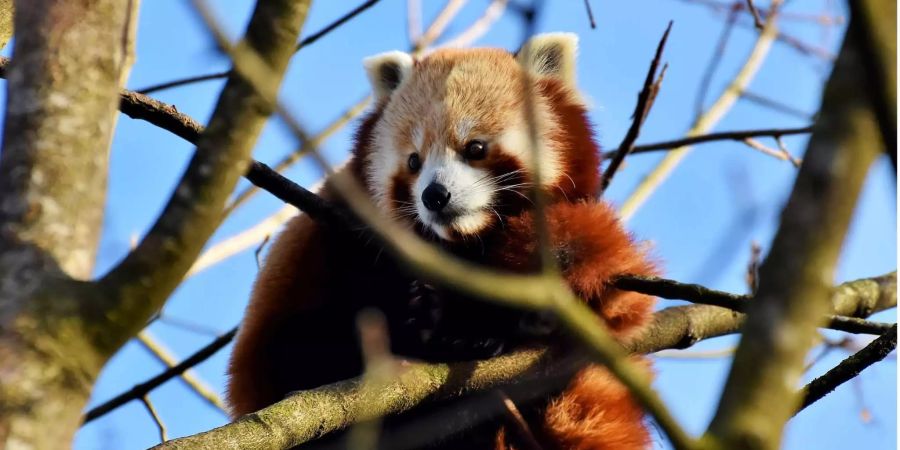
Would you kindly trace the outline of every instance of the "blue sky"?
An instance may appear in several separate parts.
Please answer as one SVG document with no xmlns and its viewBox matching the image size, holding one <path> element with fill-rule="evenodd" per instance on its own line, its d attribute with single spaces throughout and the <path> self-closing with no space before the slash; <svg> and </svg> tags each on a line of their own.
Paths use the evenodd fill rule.
<svg viewBox="0 0 900 450">
<path fill-rule="evenodd" d="M 581 87 L 594 104 L 591 114 L 603 148 L 615 148 L 627 129 L 637 93 L 658 40 L 669 19 L 675 22 L 664 57 L 670 68 L 639 142 L 680 138 L 694 117 L 694 103 L 701 77 L 723 24 L 722 17 L 695 3 L 676 0 L 592 1 L 598 28 L 591 30 L 581 0 L 549 0 L 537 31 L 573 31 L 581 37 L 578 73 Z M 732 141 L 698 147 L 629 223 L 636 235 L 653 243 L 668 277 L 737 292 L 746 291 L 743 276 L 752 240 L 759 241 L 765 253 L 797 169 Z M 368 92 L 360 59 L 387 50 L 407 48 L 405 0 L 382 0 L 378 5 L 294 57 L 281 96 L 309 129 L 320 130 Z M 113 143 L 107 213 L 97 270 L 101 274 L 127 253 L 131 236 L 144 234 L 161 209 L 188 160 L 193 147 L 166 132 L 122 116 Z M 896 362 L 889 358 L 790 422 L 786 439 L 787 449 L 896 448 Z M 176 78 L 227 69 L 227 61 L 217 53 L 185 0 L 144 0 L 141 11 L 137 61 L 127 86 L 137 88 Z M 841 257 L 836 282 L 880 274 L 896 268 L 897 230 L 896 183 L 884 158 L 872 168 Z M 253 252 L 249 250 L 194 277 L 178 289 L 164 309 L 166 314 L 224 332 L 240 320 L 256 270 Z M 701 433 L 712 415 L 729 365 L 727 359 L 695 360 L 658 359 L 656 387 L 690 432 Z M 749 89 L 812 114 L 830 65 L 777 43 Z M 158 442 L 157 429 L 139 402 L 133 402 L 83 428 L 75 440 L 76 449 L 146 448 Z M 201 401 L 176 379 L 149 394 L 173 437 L 196 433 L 225 423 L 226 418 Z M 102 402 L 163 369 L 142 347 L 131 342 L 112 359 L 95 388 L 91 404 Z M 804 126 L 807 120 L 741 101 L 723 119 L 716 130 Z M 208 82 L 153 94 L 202 122 L 207 121 L 222 83 Z M 756 31 L 739 25 L 713 79 L 708 99 L 713 99 L 735 73 L 752 45 Z M 281 207 L 273 197 L 262 194 L 232 216 L 211 242 L 231 236 Z M 662 154 L 650 154 L 631 157 L 608 192 L 608 198 L 619 205 Z M 212 337 L 158 322 L 150 329 L 180 357 L 207 343 Z M 275 120 L 265 130 L 254 153 L 257 159 L 271 163 L 293 149 L 293 139 Z M 835 53 L 843 31 L 841 26 L 823 34 L 821 26 L 790 20 L 783 28 L 792 35 Z M 519 18 L 508 12 L 477 44 L 514 49 L 522 36 Z M 315 32 L 361 1 L 315 1 L 303 35 Z M 253 3 L 249 0 L 214 1 L 218 14 L 235 36 L 243 29 Z M 229 347 L 195 369 L 220 393 Z M 470 0 L 446 34 L 454 36 L 479 16 L 489 1 Z M 348 150 L 352 127 L 343 129 L 323 145 L 331 160 L 341 161 Z M 304 161 L 286 174 L 308 187 L 319 178 L 319 169 Z M 788 12 L 821 14 L 829 0 L 797 0 L 789 3 Z M 847 354 L 837 350 L 810 371 L 809 377 L 824 371 Z M 722 349 L 737 341 L 729 337 L 701 343 L 699 349 Z M 444 2 L 424 0 L 425 24 L 434 16 Z M 784 139 L 794 154 L 802 154 L 806 137 Z M 878 316 L 880 320 L 895 321 L 894 311 Z M 871 421 L 861 420 L 862 407 L 871 413 Z M 661 308 L 680 303 L 662 300 Z M 660 436 L 657 448 L 668 448 Z"/>
</svg>

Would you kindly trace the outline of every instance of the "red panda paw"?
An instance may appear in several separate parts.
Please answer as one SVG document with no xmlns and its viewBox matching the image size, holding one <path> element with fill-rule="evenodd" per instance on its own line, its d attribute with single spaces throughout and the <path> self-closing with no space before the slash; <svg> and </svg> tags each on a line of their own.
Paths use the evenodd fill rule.
<svg viewBox="0 0 900 450">
<path fill-rule="evenodd" d="M 613 377 L 605 368 L 598 366 L 591 366 L 581 370 L 565 391 L 550 403 L 544 415 L 544 433 L 553 443 L 552 448 L 575 450 L 638 450 L 651 448 L 651 435 L 644 418 L 644 412 L 631 396 L 626 387 Z"/>
</svg>

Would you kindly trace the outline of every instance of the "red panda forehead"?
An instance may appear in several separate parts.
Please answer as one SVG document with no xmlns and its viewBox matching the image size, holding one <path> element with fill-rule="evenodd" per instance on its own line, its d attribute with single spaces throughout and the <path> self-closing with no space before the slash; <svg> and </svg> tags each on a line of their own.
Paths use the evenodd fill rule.
<svg viewBox="0 0 900 450">
<path fill-rule="evenodd" d="M 494 49 L 473 49 L 469 50 L 442 50 L 416 62 L 409 79 L 398 88 L 385 108 L 385 117 L 394 127 L 394 131 L 409 135 L 417 127 L 428 130 L 431 138 L 452 140 L 460 138 L 459 131 L 486 134 L 498 133 L 505 127 L 523 103 L 522 86 L 522 70 L 514 58 L 508 52 Z"/>
</svg>

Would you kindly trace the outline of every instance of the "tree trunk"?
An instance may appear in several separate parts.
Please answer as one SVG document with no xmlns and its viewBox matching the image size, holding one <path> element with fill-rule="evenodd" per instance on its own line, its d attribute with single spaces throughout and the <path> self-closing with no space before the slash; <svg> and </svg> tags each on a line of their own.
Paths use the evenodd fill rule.
<svg viewBox="0 0 900 450">
<path fill-rule="evenodd" d="M 87 304 L 83 280 L 91 276 L 103 218 L 109 148 L 117 114 L 118 92 L 130 63 L 137 1 L 105 0 L 86 1 L 46 0 L 18 0 L 15 5 L 15 56 L 9 70 L 3 152 L 0 156 L 0 448 L 68 448 L 79 424 L 81 412 L 106 355 L 99 354 L 88 339 L 81 309 Z M 6 7 L 0 17 L 12 12 Z"/>
</svg>

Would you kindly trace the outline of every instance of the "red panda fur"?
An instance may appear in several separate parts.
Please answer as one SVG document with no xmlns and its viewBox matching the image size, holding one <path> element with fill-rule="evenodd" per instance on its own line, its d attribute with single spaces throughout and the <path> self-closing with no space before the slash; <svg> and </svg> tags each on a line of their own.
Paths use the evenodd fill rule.
<svg viewBox="0 0 900 450">
<path fill-rule="evenodd" d="M 251 299 L 230 360 L 227 398 L 234 418 L 277 402 L 291 391 L 307 389 L 359 375 L 362 365 L 353 325 L 359 307 L 374 305 L 385 308 L 390 324 L 392 302 L 405 293 L 407 277 L 374 245 L 348 241 L 345 235 L 318 225 L 302 214 L 291 221 L 273 244 L 255 283 Z M 599 183 L 599 152 L 584 108 L 556 79 L 540 78 L 535 86 L 559 124 L 551 137 L 563 157 L 562 168 L 567 175 L 545 189 L 550 200 L 545 212 L 552 246 L 565 279 L 574 292 L 592 308 L 620 342 L 633 338 L 650 321 L 654 298 L 613 288 L 608 282 L 618 274 L 654 275 L 658 273 L 641 246 L 625 231 L 611 206 L 593 199 Z M 651 439 L 641 410 L 626 389 L 602 367 L 590 366 L 581 370 L 561 393 L 548 401 L 533 428 L 545 449 L 600 450 L 631 450 L 648 448 Z M 491 267 L 523 273 L 535 272 L 537 251 L 533 216 L 528 205 L 521 205 L 479 235 L 479 250 L 444 243 L 446 248 L 464 258 L 469 257 Z M 373 129 L 382 118 L 387 102 L 382 99 L 358 127 L 353 157 L 346 169 L 372 192 L 371 179 L 366 176 L 368 156 L 373 150 Z M 416 63 L 415 70 L 428 70 L 431 64 L 452 64 L 458 58 L 485 58 L 498 67 L 516 64 L 509 53 L 496 50 L 439 51 Z M 407 174 L 391 178 L 391 200 L 408 201 L 411 179 Z M 493 444 L 497 450 L 519 448 L 499 424 Z M 518 161 L 489 159 L 481 163 L 508 172 L 522 168 Z M 325 198 L 336 199 L 327 187 L 321 193 Z"/>
</svg>

